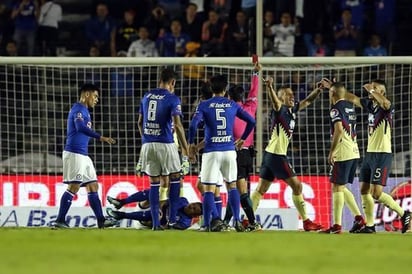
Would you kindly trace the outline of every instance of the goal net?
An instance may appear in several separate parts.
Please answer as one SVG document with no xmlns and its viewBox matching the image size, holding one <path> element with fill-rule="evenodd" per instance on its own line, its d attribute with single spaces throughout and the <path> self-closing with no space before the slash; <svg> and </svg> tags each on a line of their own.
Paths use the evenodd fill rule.
<svg viewBox="0 0 412 274">
<path fill-rule="evenodd" d="M 230 85 L 242 85 L 247 92 L 250 87 L 253 67 L 249 58 L 195 58 L 190 61 L 186 58 L 180 58 L 134 60 L 118 58 L 89 59 L 85 58 L 60 59 L 36 58 L 20 59 L 7 59 L 0 66 L 1 119 L 0 182 L 0 206 L 55 206 L 64 187 L 60 185 L 62 168 L 61 156 L 65 141 L 67 114 L 72 104 L 78 100 L 78 89 L 85 82 L 98 84 L 101 91 L 98 105 L 91 112 L 94 130 L 117 139 L 116 145 L 106 145 L 94 140 L 90 142 L 89 152 L 103 185 L 101 190 L 103 198 L 116 188 L 110 188 L 115 184 L 123 184 L 120 192 L 132 192 L 134 184 L 138 190 L 147 186 L 147 179 L 134 177 L 134 168 L 139 156 L 141 142 L 137 127 L 137 114 L 141 97 L 148 90 L 157 87 L 159 70 L 166 65 L 173 67 L 179 75 L 175 93 L 181 98 L 184 115 L 183 122 L 186 129 L 200 97 L 203 84 L 213 74 L 227 74 Z M 388 86 L 388 94 L 395 107 L 395 117 L 393 127 L 393 146 L 394 158 L 389 181 L 386 191 L 391 193 L 404 208 L 411 208 L 410 175 L 411 112 L 412 58 L 393 61 L 390 57 L 377 60 L 353 58 L 349 61 L 334 58 L 260 58 L 263 65 L 262 77 L 274 76 L 276 87 L 288 86 L 292 88 L 298 101 L 302 99 L 313 89 L 316 82 L 323 78 L 335 79 L 341 82 L 352 92 L 361 97 L 366 95 L 362 85 L 375 79 L 384 79 Z M 327 157 L 330 145 L 329 102 L 328 94 L 325 90 L 312 105 L 298 114 L 295 130 L 289 149 L 289 156 L 293 166 L 304 184 L 304 195 L 308 203 L 308 211 L 311 217 L 325 224 L 329 223 L 331 216 L 331 195 Z M 255 135 L 257 155 L 254 172 L 251 177 L 252 189 L 256 186 L 262 153 L 270 135 L 270 117 L 271 105 L 265 89 L 260 88 L 256 130 Z M 261 207 L 293 207 L 290 189 L 282 182 L 276 180 L 261 203 Z M 365 153 L 367 141 L 367 115 L 359 109 L 357 132 L 361 156 Z M 392 225 L 397 216 L 377 204 L 376 211 L 377 223 Z M 199 167 L 192 164 L 190 175 L 184 181 L 194 184 Z M 356 181 L 351 188 L 359 200 L 359 185 Z M 351 222 L 351 216 L 346 211 L 346 219 Z M 190 194 L 196 191 L 192 189 L 186 189 Z"/>
</svg>

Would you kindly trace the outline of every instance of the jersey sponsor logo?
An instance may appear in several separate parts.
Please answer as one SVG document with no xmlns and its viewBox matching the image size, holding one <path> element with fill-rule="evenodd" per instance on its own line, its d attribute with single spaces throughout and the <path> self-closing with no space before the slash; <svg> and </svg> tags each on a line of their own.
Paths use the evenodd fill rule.
<svg viewBox="0 0 412 274">
<path fill-rule="evenodd" d="M 144 134 L 146 135 L 159 136 L 161 135 L 161 129 L 155 129 L 145 128 L 144 130 Z"/>
<path fill-rule="evenodd" d="M 368 118 L 368 122 L 369 126 L 374 126 L 374 121 L 375 119 L 374 114 L 370 113 L 369 112 Z"/>
<path fill-rule="evenodd" d="M 165 95 L 159 95 L 153 94 L 149 94 L 147 98 L 149 99 L 160 100 L 164 99 Z"/>
<path fill-rule="evenodd" d="M 212 142 L 215 143 L 219 143 L 230 142 L 232 140 L 232 136 L 221 136 L 217 137 L 211 137 Z"/>
<path fill-rule="evenodd" d="M 348 115 L 348 119 L 354 121 L 356 121 L 356 115 Z"/>
<path fill-rule="evenodd" d="M 345 112 L 348 113 L 354 112 L 354 108 L 345 108 Z"/>
<path fill-rule="evenodd" d="M 330 117 L 333 119 L 337 117 L 338 117 L 339 113 L 340 112 L 336 109 L 331 109 L 330 113 Z"/>
<path fill-rule="evenodd" d="M 294 130 L 295 124 L 296 124 L 295 120 L 291 120 L 289 124 L 289 130 L 290 134 L 292 134 Z"/>
<path fill-rule="evenodd" d="M 146 124 L 145 122 L 145 127 L 155 129 L 159 129 L 160 127 L 161 126 L 157 123 L 147 122 Z M 173 129 L 173 125 L 172 123 L 172 127 Z"/>
<path fill-rule="evenodd" d="M 210 103 L 209 106 L 209 108 L 227 108 L 231 107 L 231 104 L 229 103 Z"/>
</svg>

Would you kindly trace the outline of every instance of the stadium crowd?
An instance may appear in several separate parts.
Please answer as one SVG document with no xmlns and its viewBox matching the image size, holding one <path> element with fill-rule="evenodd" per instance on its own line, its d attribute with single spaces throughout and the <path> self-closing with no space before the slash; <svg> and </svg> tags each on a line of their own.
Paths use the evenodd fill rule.
<svg viewBox="0 0 412 274">
<path fill-rule="evenodd" d="M 73 56 L 158 56 L 250 56 L 255 50 L 256 0 L 136 0 L 132 1 L 120 0 L 61 1 L 57 0 L 4 0 L 0 5 L 0 51 L 2 56 Z M 258 18 L 264 26 L 264 56 L 352 56 L 361 55 L 372 56 L 399 55 L 391 49 L 396 39 L 397 30 L 401 28 L 398 15 L 402 1 L 388 0 L 293 0 L 263 0 L 263 18 Z M 71 15 L 87 11 L 87 16 L 82 18 L 74 31 L 68 30 Z M 70 54 L 70 47 L 76 50 Z M 80 1 L 83 5 L 77 6 Z"/>
</svg>

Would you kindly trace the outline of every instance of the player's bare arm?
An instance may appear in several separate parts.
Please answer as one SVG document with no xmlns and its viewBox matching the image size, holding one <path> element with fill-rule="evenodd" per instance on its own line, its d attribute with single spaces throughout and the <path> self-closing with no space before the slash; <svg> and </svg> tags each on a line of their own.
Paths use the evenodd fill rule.
<svg viewBox="0 0 412 274">
<path fill-rule="evenodd" d="M 380 86 L 379 85 L 375 86 L 371 83 L 367 83 L 369 84 L 365 84 L 363 87 L 369 94 L 371 99 L 375 100 L 380 107 L 385 110 L 389 110 L 391 106 L 391 104 L 390 100 L 385 97 L 384 92 Z"/>
<path fill-rule="evenodd" d="M 254 72 L 257 73 L 261 71 L 262 70 L 262 66 L 259 62 L 255 62 L 257 63 L 254 63 Z"/>
<path fill-rule="evenodd" d="M 316 84 L 316 88 L 304 99 L 299 103 L 299 110 L 301 110 L 309 106 L 319 95 L 323 90 L 323 87 L 320 81 Z"/>
<path fill-rule="evenodd" d="M 339 121 L 334 123 L 334 132 L 332 137 L 332 141 L 330 151 L 328 157 L 328 162 L 330 165 L 334 165 L 336 154 L 336 149 L 341 139 L 344 132 L 343 131 L 343 127 L 342 122 Z"/>
<path fill-rule="evenodd" d="M 139 114 L 138 117 L 138 129 L 141 137 L 142 135 L 143 137 L 143 118 L 141 114 Z"/>
<path fill-rule="evenodd" d="M 197 146 L 194 144 L 189 144 L 188 148 L 189 154 L 189 159 L 193 159 L 195 160 L 191 163 L 195 163 L 196 161 L 196 157 L 197 151 L 198 153 Z"/>
<path fill-rule="evenodd" d="M 271 99 L 273 108 L 274 110 L 279 111 L 283 103 L 282 102 L 277 95 L 275 90 L 273 86 L 273 81 L 274 81 L 273 77 L 268 77 L 268 78 L 263 80 L 268 90 L 270 99 Z"/>
<path fill-rule="evenodd" d="M 116 142 L 116 140 L 110 137 L 106 137 L 102 136 L 100 137 L 100 141 L 106 143 L 111 144 L 115 144 Z"/>
<path fill-rule="evenodd" d="M 243 149 L 242 148 L 245 140 L 241 139 L 239 139 L 235 141 L 235 146 L 237 150 Z"/>
<path fill-rule="evenodd" d="M 354 94 L 350 92 L 346 92 L 345 96 L 345 100 L 349 101 L 350 102 L 356 106 L 356 107 L 363 108 L 362 104 L 361 103 L 360 98 Z"/>
<path fill-rule="evenodd" d="M 205 147 L 205 140 L 204 139 L 200 141 L 196 146 L 197 151 L 199 151 Z"/>
<path fill-rule="evenodd" d="M 183 156 L 188 156 L 190 161 L 194 163 L 195 159 L 191 158 L 189 154 L 189 150 L 185 135 L 185 132 L 183 126 L 181 122 L 180 116 L 176 115 L 174 116 L 173 117 L 173 123 L 174 127 L 177 137 L 178 141 L 182 151 Z"/>
<path fill-rule="evenodd" d="M 322 78 L 320 82 L 322 86 L 326 89 L 330 89 L 331 85 L 332 87 L 333 81 L 327 78 Z"/>
<path fill-rule="evenodd" d="M 350 102 L 356 106 L 356 107 L 363 108 L 362 104 L 361 106 L 360 98 L 354 94 L 350 92 L 346 92 L 345 96 L 345 100 L 349 101 Z M 333 81 L 329 79 L 325 78 L 323 78 L 320 82 L 324 89 L 329 89 L 333 83 Z"/>
</svg>

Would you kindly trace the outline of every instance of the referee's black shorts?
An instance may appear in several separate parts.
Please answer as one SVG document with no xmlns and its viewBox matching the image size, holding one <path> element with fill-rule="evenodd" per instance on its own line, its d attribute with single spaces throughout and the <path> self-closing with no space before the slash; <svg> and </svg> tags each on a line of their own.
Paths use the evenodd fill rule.
<svg viewBox="0 0 412 274">
<path fill-rule="evenodd" d="M 250 174 L 253 172 L 253 158 L 252 156 L 249 148 L 241 148 L 243 149 L 237 151 L 237 164 L 238 172 L 237 179 L 248 179 Z"/>
</svg>

